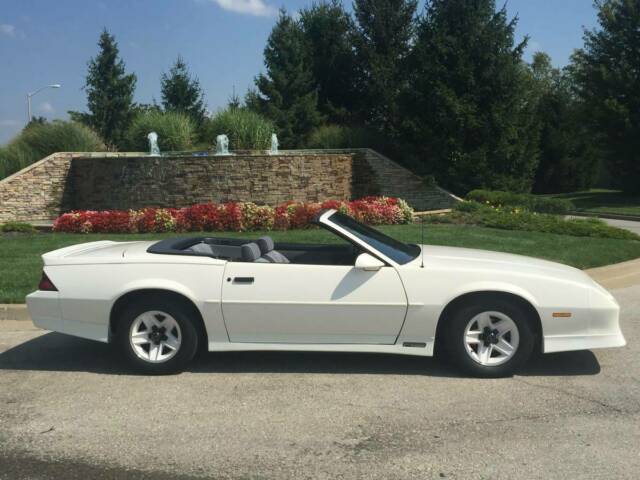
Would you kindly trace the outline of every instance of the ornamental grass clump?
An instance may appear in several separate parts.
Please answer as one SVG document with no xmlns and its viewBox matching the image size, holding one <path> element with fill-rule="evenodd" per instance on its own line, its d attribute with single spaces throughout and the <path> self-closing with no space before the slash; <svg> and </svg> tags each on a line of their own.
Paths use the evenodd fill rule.
<svg viewBox="0 0 640 480">
<path fill-rule="evenodd" d="M 192 149 L 196 135 L 196 126 L 192 119 L 183 113 L 175 112 L 164 112 L 157 110 L 150 110 L 138 114 L 133 120 L 126 133 L 125 146 L 128 151 L 149 151 L 148 133 L 155 131 L 158 135 L 158 144 L 161 151 L 184 151 Z"/>
</svg>

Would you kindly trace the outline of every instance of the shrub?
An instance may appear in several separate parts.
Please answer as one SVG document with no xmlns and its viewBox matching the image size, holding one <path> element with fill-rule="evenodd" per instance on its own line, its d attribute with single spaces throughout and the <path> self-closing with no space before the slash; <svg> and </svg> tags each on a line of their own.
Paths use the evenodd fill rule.
<svg viewBox="0 0 640 480">
<path fill-rule="evenodd" d="M 521 207 L 534 212 L 543 213 L 566 214 L 574 209 L 572 202 L 565 199 L 542 197 L 534 195 L 500 191 L 478 190 L 473 190 L 467 194 L 466 199 L 496 207 L 505 206 Z"/>
<path fill-rule="evenodd" d="M 19 222 L 8 222 L 0 226 L 0 232 L 9 233 L 7 232 L 30 233 L 35 233 L 37 230 L 31 224 Z"/>
<path fill-rule="evenodd" d="M 521 207 L 494 207 L 473 202 L 462 202 L 449 214 L 438 216 L 431 216 L 425 217 L 425 222 L 472 225 L 476 225 L 499 229 L 541 232 L 577 236 L 633 240 L 640 240 L 640 236 L 629 231 L 612 227 L 597 218 L 581 219 L 567 219 L 563 216 L 533 212 Z M 461 208 L 462 204 L 475 204 L 472 208 L 468 205 Z"/>
<path fill-rule="evenodd" d="M 196 136 L 196 128 L 190 117 L 178 112 L 164 112 L 157 110 L 149 110 L 138 114 L 132 122 L 126 133 L 125 145 L 128 150 L 135 151 L 149 151 L 148 134 L 153 131 L 158 134 L 158 144 L 161 151 L 183 151 L 192 149 L 194 140 Z"/>
<path fill-rule="evenodd" d="M 203 130 L 207 141 L 210 145 L 215 146 L 217 136 L 224 134 L 229 137 L 230 149 L 235 150 L 268 150 L 271 146 L 271 137 L 276 131 L 273 123 L 255 112 L 242 108 L 229 108 L 219 111 L 213 118 L 206 120 Z"/>
<path fill-rule="evenodd" d="M 34 123 L 30 124 L 4 148 L 0 149 L 0 178 L 4 178 L 53 153 L 60 152 L 90 152 L 107 150 L 105 145 L 96 133 L 88 127 L 75 122 L 61 121 L 55 121 L 48 123 Z"/>
<path fill-rule="evenodd" d="M 376 144 L 373 133 L 364 128 L 358 127 L 352 127 L 337 125 L 325 125 L 312 130 L 306 143 L 306 148 L 319 149 L 365 148 L 370 147 L 375 148 Z"/>
<path fill-rule="evenodd" d="M 250 202 L 231 202 L 223 204 L 199 204 L 179 209 L 149 208 L 126 211 L 77 211 L 62 215 L 54 222 L 53 230 L 59 232 L 82 233 L 166 232 L 175 231 L 181 232 L 196 231 L 241 231 L 302 228 L 309 228 L 313 219 L 321 209 L 333 208 L 367 223 L 376 224 L 398 224 L 412 222 L 413 210 L 401 199 L 385 197 L 368 197 L 363 199 L 350 202 L 334 200 L 316 203 L 287 202 L 276 207 L 260 206 Z"/>
</svg>

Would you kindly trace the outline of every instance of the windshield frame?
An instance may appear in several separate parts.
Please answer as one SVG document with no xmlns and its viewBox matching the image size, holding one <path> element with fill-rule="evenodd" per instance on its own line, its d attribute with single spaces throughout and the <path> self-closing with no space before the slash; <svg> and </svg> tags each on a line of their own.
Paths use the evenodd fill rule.
<svg viewBox="0 0 640 480">
<path fill-rule="evenodd" d="M 333 209 L 321 212 L 316 218 L 316 222 L 336 234 L 363 248 L 376 257 L 390 265 L 406 265 L 420 256 L 422 246 L 414 244 L 407 244 L 398 240 Z"/>
</svg>

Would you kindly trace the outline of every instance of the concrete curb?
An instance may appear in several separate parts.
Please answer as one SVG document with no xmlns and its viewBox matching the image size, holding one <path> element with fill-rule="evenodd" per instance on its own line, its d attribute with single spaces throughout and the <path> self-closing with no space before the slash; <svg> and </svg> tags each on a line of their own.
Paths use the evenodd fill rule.
<svg viewBox="0 0 640 480">
<path fill-rule="evenodd" d="M 27 308 L 25 304 L 0 304 L 0 321 L 31 321 Z"/>
<path fill-rule="evenodd" d="M 640 285 L 640 259 L 637 259 L 617 264 L 594 268 L 585 271 L 588 275 L 607 289 L 613 289 L 624 288 L 636 285 Z"/>
<path fill-rule="evenodd" d="M 592 217 L 598 218 L 618 220 L 635 221 L 640 222 L 640 216 L 628 215 L 623 214 L 601 213 L 596 213 L 580 211 L 571 211 L 567 214 L 571 216 L 584 217 Z"/>
</svg>

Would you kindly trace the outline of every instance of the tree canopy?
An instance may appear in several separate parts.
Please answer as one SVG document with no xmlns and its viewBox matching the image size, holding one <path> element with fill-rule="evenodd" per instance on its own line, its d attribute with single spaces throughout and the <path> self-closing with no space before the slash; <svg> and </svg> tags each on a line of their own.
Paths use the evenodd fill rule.
<svg viewBox="0 0 640 480">
<path fill-rule="evenodd" d="M 532 94 L 532 79 L 522 58 L 527 39 L 515 45 L 514 34 L 517 19 L 508 19 L 505 7 L 496 10 L 495 0 L 430 0 L 418 27 L 416 41 L 409 60 L 409 89 L 404 101 L 407 117 L 404 125 L 407 136 L 441 182 L 455 191 L 463 193 L 477 187 L 525 191 L 530 189 L 538 160 L 538 129 L 535 115 L 536 99 Z"/>
<path fill-rule="evenodd" d="M 356 32 L 354 38 L 354 46 L 357 56 L 358 78 L 358 88 L 361 93 L 361 108 L 365 121 L 380 129 L 385 129 L 389 135 L 394 135 L 401 119 L 399 99 L 406 82 L 406 60 L 409 54 L 414 29 L 417 0 L 354 0 L 353 6 L 356 23 Z"/>
<path fill-rule="evenodd" d="M 352 120 L 356 104 L 355 76 L 356 72 L 354 51 L 352 45 L 352 38 L 354 26 L 352 19 L 344 9 L 339 0 L 314 2 L 311 6 L 300 11 L 300 22 L 309 53 L 310 62 L 313 75 L 318 91 L 318 108 L 328 121 L 335 122 L 343 122 Z"/>
<path fill-rule="evenodd" d="M 264 53 L 267 74 L 260 74 L 256 79 L 258 95 L 248 98 L 248 105 L 256 108 L 275 123 L 282 145 L 289 147 L 301 147 L 310 131 L 321 123 L 322 117 L 318 109 L 318 90 L 314 81 L 304 33 L 299 22 L 295 20 L 282 9 L 278 19 L 269 37 Z"/>
<path fill-rule="evenodd" d="M 636 0 L 599 0 L 595 3 L 598 9 L 599 28 L 584 33 L 585 47 L 574 54 L 572 68 L 576 79 L 577 93 L 584 102 L 585 113 L 583 120 L 589 124 L 592 132 L 602 144 L 612 177 L 623 189 L 634 192 L 640 192 L 640 3 Z"/>
<path fill-rule="evenodd" d="M 105 28 L 100 36 L 98 44 L 100 50 L 97 56 L 89 61 L 85 89 L 87 93 L 87 101 L 89 113 L 70 112 L 72 119 L 81 121 L 94 129 L 110 145 L 120 145 L 133 116 L 133 97 L 136 85 L 136 74 L 126 74 L 124 61 L 119 58 L 119 49 L 114 37 Z"/>
<path fill-rule="evenodd" d="M 163 108 L 167 111 L 177 112 L 186 114 L 194 121 L 196 125 L 200 125 L 205 117 L 205 108 L 204 95 L 198 79 L 191 76 L 186 63 L 182 57 L 179 56 L 168 73 L 163 73 L 161 77 L 161 96 Z"/>
</svg>

